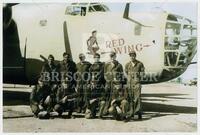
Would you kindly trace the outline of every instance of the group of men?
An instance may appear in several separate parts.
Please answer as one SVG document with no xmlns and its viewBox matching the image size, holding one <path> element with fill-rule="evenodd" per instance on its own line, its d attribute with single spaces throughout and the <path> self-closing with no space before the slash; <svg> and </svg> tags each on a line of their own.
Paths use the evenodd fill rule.
<svg viewBox="0 0 200 135">
<path fill-rule="evenodd" d="M 129 53 L 130 58 L 130 62 L 125 65 L 125 69 L 126 77 L 124 74 L 123 67 L 116 59 L 116 53 L 111 51 L 110 58 L 110 62 L 104 63 L 100 61 L 100 54 L 96 53 L 94 55 L 94 63 L 86 62 L 84 54 L 79 54 L 80 62 L 76 64 L 71 60 L 71 56 L 65 52 L 63 55 L 63 61 L 56 65 L 54 61 L 54 57 L 50 54 L 48 58 L 48 62 L 44 65 L 42 69 L 40 78 L 38 79 L 38 83 L 33 89 L 30 96 L 30 105 L 35 117 L 44 118 L 50 118 L 50 112 L 57 112 L 60 117 L 63 112 L 68 112 L 68 117 L 70 118 L 75 117 L 71 114 L 74 112 L 83 113 L 87 119 L 94 118 L 97 116 L 102 119 L 105 115 L 112 115 L 114 119 L 128 121 L 136 115 L 134 114 L 138 115 L 138 119 L 142 119 L 141 100 L 141 77 L 144 73 L 144 65 L 140 61 L 136 60 L 136 54 L 134 50 Z"/>
</svg>

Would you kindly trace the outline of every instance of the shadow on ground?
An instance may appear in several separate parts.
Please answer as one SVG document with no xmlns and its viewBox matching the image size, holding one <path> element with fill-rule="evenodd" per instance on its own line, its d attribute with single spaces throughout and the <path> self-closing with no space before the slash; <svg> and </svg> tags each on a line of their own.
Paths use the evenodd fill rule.
<svg viewBox="0 0 200 135">
<path fill-rule="evenodd" d="M 148 101 L 148 99 L 144 99 L 146 100 L 143 100 L 143 111 L 146 112 L 157 112 L 174 113 L 182 113 L 193 114 L 197 113 L 197 107 L 180 106 L 172 105 L 163 104 L 157 103 L 152 103 L 146 102 L 144 101 Z M 10 91 L 3 91 L 3 104 L 4 106 L 21 105 L 29 105 L 29 99 L 30 93 L 28 92 Z M 163 98 L 170 100 L 173 96 L 173 98 L 178 98 L 176 97 L 174 96 L 182 96 L 186 94 L 167 94 L 169 93 L 163 94 L 164 93 L 160 94 L 142 94 L 142 97 L 159 97 Z M 183 100 L 189 98 L 182 98 Z M 181 98 L 179 97 L 178 97 L 179 100 Z M 159 100 L 161 101 L 163 100 L 161 99 Z M 151 98 L 150 101 L 152 100 Z M 158 100 L 160 99 L 156 99 Z"/>
</svg>

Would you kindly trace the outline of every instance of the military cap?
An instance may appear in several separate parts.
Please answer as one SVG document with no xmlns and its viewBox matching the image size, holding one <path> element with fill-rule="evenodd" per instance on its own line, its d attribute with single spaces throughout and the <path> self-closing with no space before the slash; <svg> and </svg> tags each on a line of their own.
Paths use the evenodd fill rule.
<svg viewBox="0 0 200 135">
<path fill-rule="evenodd" d="M 71 57 L 69 56 L 71 55 L 66 52 L 64 52 L 63 55 L 63 57 L 67 55 L 67 56 Z"/>
<path fill-rule="evenodd" d="M 113 50 L 110 54 L 110 57 L 116 56 L 116 54 Z"/>
<path fill-rule="evenodd" d="M 54 57 L 51 53 L 48 57 L 48 59 L 51 58 L 54 60 Z"/>
<path fill-rule="evenodd" d="M 80 53 L 79 56 L 79 58 L 81 58 L 85 56 L 83 53 Z"/>
<path fill-rule="evenodd" d="M 136 52 L 134 51 L 130 51 L 129 54 L 131 57 L 132 55 L 136 56 Z"/>
<path fill-rule="evenodd" d="M 93 32 L 92 30 L 92 34 L 96 33 L 97 31 L 95 29 Z"/>
</svg>

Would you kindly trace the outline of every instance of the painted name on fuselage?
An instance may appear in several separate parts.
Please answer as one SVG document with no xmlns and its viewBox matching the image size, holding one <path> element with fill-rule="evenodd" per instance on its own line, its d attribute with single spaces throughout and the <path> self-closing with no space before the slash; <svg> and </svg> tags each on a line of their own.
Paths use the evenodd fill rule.
<svg viewBox="0 0 200 135">
<path fill-rule="evenodd" d="M 110 40 L 106 41 L 106 48 L 113 49 L 116 53 L 120 54 L 124 54 L 125 52 L 125 54 L 131 52 L 129 51 L 133 51 L 133 50 L 138 52 L 142 51 L 145 47 L 149 47 L 152 45 L 140 43 L 134 44 L 129 44 L 131 45 L 126 44 L 124 39 L 122 38 L 118 39 Z"/>
</svg>

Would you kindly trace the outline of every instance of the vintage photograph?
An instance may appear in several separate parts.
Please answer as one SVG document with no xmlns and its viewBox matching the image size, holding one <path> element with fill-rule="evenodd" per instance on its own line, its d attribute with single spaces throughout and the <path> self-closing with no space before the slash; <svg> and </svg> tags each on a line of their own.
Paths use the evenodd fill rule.
<svg viewBox="0 0 200 135">
<path fill-rule="evenodd" d="M 64 133 L 70 133 L 79 132 L 83 133 L 106 132 L 124 132 L 135 133 L 142 132 L 146 133 L 153 132 L 184 132 L 197 133 L 197 100 L 197 42 L 198 4 L 196 0 L 172 2 L 170 1 L 162 2 L 133 2 L 92 2 L 85 3 L 81 2 L 67 3 L 3 3 L 2 28 L 3 37 L 2 52 L 3 66 L 2 71 L 3 75 L 3 90 L 2 95 L 3 99 L 3 119 L 2 121 L 3 133 L 47 133 L 51 132 Z"/>
</svg>

